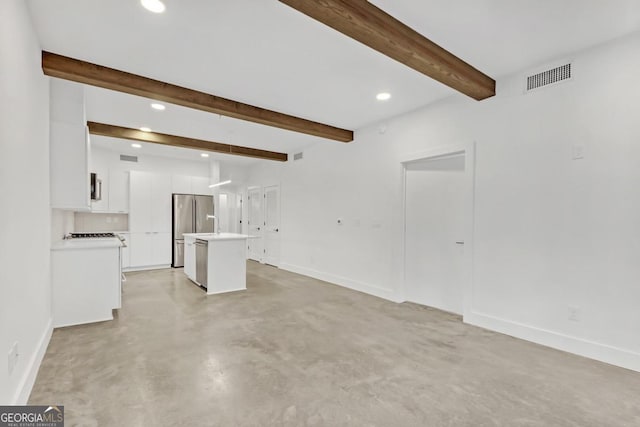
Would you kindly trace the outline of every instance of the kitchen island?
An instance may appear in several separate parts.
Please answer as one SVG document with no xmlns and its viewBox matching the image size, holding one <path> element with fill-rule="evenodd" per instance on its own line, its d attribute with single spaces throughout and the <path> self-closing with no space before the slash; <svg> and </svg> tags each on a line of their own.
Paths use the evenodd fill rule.
<svg viewBox="0 0 640 427">
<path fill-rule="evenodd" d="M 184 257 L 184 272 L 191 281 L 206 289 L 208 295 L 244 290 L 246 289 L 247 239 L 251 237 L 243 234 L 229 233 L 184 233 L 185 246 Z"/>
</svg>

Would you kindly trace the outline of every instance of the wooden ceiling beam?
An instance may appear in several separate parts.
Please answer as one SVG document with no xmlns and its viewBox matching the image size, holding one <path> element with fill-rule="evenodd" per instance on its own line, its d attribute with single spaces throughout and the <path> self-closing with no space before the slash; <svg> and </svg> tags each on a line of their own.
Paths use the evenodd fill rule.
<svg viewBox="0 0 640 427">
<path fill-rule="evenodd" d="M 456 90 L 477 100 L 481 100 L 495 95 L 495 81 L 475 68 L 423 36 L 400 21 L 365 0 L 278 0 L 281 2 L 397 61 L 408 66 Z"/>
<path fill-rule="evenodd" d="M 142 142 L 166 145 L 200 150 L 247 157 L 286 162 L 288 159 L 288 154 L 257 149 L 185 137 L 153 132 L 146 132 L 135 129 L 106 124 L 91 122 L 86 123 L 90 134 L 138 141 Z"/>
<path fill-rule="evenodd" d="M 153 99 L 221 115 L 274 127 L 338 141 L 343 142 L 349 142 L 353 140 L 353 131 L 343 129 L 224 98 L 141 76 L 48 52 L 42 51 L 42 67 L 45 74 L 50 76 Z"/>
</svg>

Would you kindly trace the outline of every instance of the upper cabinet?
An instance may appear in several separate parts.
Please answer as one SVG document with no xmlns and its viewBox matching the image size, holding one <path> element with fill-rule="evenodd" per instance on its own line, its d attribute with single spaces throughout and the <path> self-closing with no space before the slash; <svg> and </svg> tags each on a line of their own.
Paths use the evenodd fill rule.
<svg viewBox="0 0 640 427">
<path fill-rule="evenodd" d="M 190 176 L 180 175 L 172 175 L 172 193 L 183 194 L 212 195 L 212 191 L 209 187 L 210 183 L 210 179 L 207 177 Z"/>
<path fill-rule="evenodd" d="M 129 227 L 131 232 L 170 232 L 172 224 L 171 222 L 172 208 L 171 195 L 172 189 L 171 180 L 171 176 L 162 174 L 148 172 L 134 171 L 130 171 L 130 194 L 129 217 Z"/>
<path fill-rule="evenodd" d="M 113 213 L 129 213 L 129 171 L 123 171 L 109 170 L 109 211 Z"/>
<path fill-rule="evenodd" d="M 115 170 L 106 170 L 99 167 L 93 167 L 91 172 L 96 174 L 101 181 L 102 191 L 102 196 L 101 200 L 94 200 L 91 202 L 92 208 L 92 212 L 101 213 L 129 213 L 129 171 Z"/>
<path fill-rule="evenodd" d="M 91 211 L 89 166 L 90 150 L 90 141 L 86 124 L 84 109 L 84 91 L 82 85 L 53 78 L 50 82 L 50 165 L 51 207 L 55 208 L 79 211 Z"/>
</svg>

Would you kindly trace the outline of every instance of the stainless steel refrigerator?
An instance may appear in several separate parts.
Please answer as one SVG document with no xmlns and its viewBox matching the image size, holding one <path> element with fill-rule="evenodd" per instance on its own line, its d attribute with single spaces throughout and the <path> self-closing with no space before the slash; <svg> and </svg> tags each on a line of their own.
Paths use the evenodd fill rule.
<svg viewBox="0 0 640 427">
<path fill-rule="evenodd" d="M 172 267 L 184 267 L 184 233 L 214 233 L 214 223 L 213 219 L 208 219 L 206 215 L 214 215 L 214 205 L 213 196 L 182 194 L 173 194 L 173 246 Z"/>
</svg>

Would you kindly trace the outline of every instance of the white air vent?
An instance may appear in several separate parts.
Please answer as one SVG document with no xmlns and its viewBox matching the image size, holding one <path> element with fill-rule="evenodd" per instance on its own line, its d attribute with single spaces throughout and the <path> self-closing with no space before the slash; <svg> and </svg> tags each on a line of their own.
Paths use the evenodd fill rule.
<svg viewBox="0 0 640 427">
<path fill-rule="evenodd" d="M 303 152 L 298 152 L 300 153 L 295 153 L 294 156 L 294 161 L 300 160 L 303 159 Z"/>
<path fill-rule="evenodd" d="M 132 162 L 138 162 L 138 158 L 137 156 L 125 155 L 120 155 L 120 159 L 121 161 Z"/>
<path fill-rule="evenodd" d="M 572 75 L 571 63 L 569 63 L 564 65 L 538 73 L 527 77 L 527 84 L 526 88 L 527 92 L 539 88 L 571 79 Z"/>
</svg>

